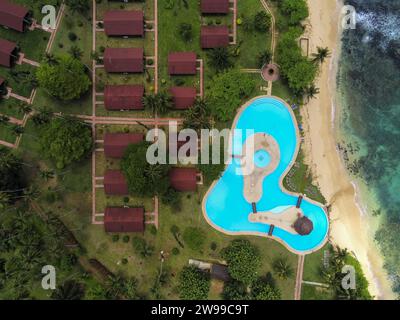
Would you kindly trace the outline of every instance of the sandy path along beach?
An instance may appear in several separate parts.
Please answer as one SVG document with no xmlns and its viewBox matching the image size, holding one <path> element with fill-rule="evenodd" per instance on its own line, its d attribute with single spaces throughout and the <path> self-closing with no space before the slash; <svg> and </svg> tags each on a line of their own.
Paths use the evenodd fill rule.
<svg viewBox="0 0 400 320">
<path fill-rule="evenodd" d="M 373 242 L 373 236 L 370 230 L 367 216 L 363 215 L 361 208 L 358 204 L 359 199 L 355 188 L 342 163 L 336 148 L 335 130 L 333 126 L 335 110 L 336 78 L 336 62 L 340 49 L 338 25 L 342 3 L 335 0 L 308 0 L 310 15 L 306 33 L 310 40 L 310 52 L 315 52 L 317 46 L 330 48 L 332 55 L 322 66 L 322 70 L 315 85 L 321 90 L 316 99 L 312 99 L 302 110 L 305 134 L 305 142 L 304 147 L 307 155 L 307 160 L 311 166 L 315 179 L 327 201 L 331 204 L 331 224 L 330 237 L 332 242 L 353 252 L 361 264 L 364 272 L 370 284 L 370 292 L 378 299 L 391 299 L 395 298 L 383 266 L 383 262 L 376 246 Z"/>
</svg>

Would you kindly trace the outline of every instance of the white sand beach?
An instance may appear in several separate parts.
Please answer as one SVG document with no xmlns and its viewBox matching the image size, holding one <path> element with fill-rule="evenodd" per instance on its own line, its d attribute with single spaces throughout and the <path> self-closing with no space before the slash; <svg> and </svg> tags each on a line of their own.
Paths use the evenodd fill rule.
<svg viewBox="0 0 400 320">
<path fill-rule="evenodd" d="M 328 47 L 332 53 L 332 57 L 324 63 L 316 85 L 321 90 L 316 99 L 312 99 L 302 110 L 305 134 L 305 149 L 307 156 L 307 160 L 311 166 L 315 179 L 327 201 L 331 204 L 331 224 L 330 237 L 332 242 L 353 252 L 361 264 L 364 272 L 370 284 L 370 292 L 378 299 L 394 299 L 395 296 L 390 287 L 390 283 L 387 278 L 387 274 L 383 268 L 383 261 L 376 246 L 373 242 L 373 236 L 367 216 L 362 214 L 361 207 L 358 203 L 359 199 L 355 186 L 348 175 L 336 149 L 336 136 L 334 124 L 336 88 L 336 65 L 338 56 L 340 52 L 340 34 L 338 28 L 342 3 L 335 0 L 308 0 L 310 11 L 310 16 L 307 28 L 307 35 L 310 40 L 310 52 L 315 52 L 317 46 Z"/>
</svg>

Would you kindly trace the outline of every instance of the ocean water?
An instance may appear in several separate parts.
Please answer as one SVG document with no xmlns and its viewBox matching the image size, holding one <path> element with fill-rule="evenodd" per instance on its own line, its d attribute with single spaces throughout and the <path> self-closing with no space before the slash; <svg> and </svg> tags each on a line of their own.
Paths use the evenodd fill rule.
<svg viewBox="0 0 400 320">
<path fill-rule="evenodd" d="M 385 267 L 388 271 L 395 291 L 400 293 L 400 129 L 400 0 L 350 0 L 345 3 L 355 6 L 357 14 L 356 30 L 343 30 L 341 56 L 338 75 L 338 87 L 342 108 L 339 124 L 342 138 L 339 146 L 350 173 L 362 180 L 369 193 L 368 214 L 380 217 L 375 239 L 384 257 Z"/>
</svg>

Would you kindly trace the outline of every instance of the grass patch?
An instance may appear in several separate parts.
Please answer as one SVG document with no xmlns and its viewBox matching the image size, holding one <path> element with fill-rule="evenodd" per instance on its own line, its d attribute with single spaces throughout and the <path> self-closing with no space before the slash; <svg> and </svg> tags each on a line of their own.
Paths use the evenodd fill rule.
<svg viewBox="0 0 400 320">
<path fill-rule="evenodd" d="M 15 133 L 12 130 L 12 124 L 0 124 L 0 140 L 6 141 L 10 143 L 15 143 L 16 137 L 17 137 Z"/>
</svg>

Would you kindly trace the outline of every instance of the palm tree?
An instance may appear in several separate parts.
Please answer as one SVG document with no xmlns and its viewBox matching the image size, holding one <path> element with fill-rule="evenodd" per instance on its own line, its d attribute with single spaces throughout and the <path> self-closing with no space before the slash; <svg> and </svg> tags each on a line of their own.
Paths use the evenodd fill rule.
<svg viewBox="0 0 400 320">
<path fill-rule="evenodd" d="M 51 65 L 57 64 L 57 60 L 55 56 L 54 55 L 50 53 L 47 53 L 45 54 L 43 59 L 44 63 Z"/>
<path fill-rule="evenodd" d="M 53 170 L 41 170 L 40 173 L 41 178 L 46 181 L 48 181 L 50 179 L 54 178 L 55 174 Z"/>
<path fill-rule="evenodd" d="M 157 114 L 165 114 L 172 106 L 172 100 L 170 96 L 168 94 L 164 93 L 156 93 L 158 94 L 150 95 L 146 95 L 143 99 L 143 103 L 146 109 L 150 110 L 154 115 Z"/>
<path fill-rule="evenodd" d="M 16 134 L 18 135 L 23 133 L 24 131 L 24 127 L 23 127 L 19 125 L 15 125 L 12 127 L 12 131 Z"/>
<path fill-rule="evenodd" d="M 62 285 L 55 290 L 51 296 L 52 299 L 59 300 L 80 300 L 83 298 L 84 294 L 84 286 L 80 283 L 74 280 L 66 280 Z"/>
<path fill-rule="evenodd" d="M 76 59 L 80 59 L 82 57 L 83 53 L 83 52 L 78 46 L 74 45 L 70 48 L 69 52 L 73 58 L 74 57 Z"/>
<path fill-rule="evenodd" d="M 258 57 L 258 65 L 260 69 L 265 65 L 265 64 L 270 63 L 271 59 L 272 59 L 272 55 L 270 51 L 268 50 L 265 51 L 260 53 Z"/>
<path fill-rule="evenodd" d="M 28 105 L 24 103 L 20 103 L 22 104 L 19 104 L 19 107 L 20 111 L 24 113 L 25 114 L 29 114 L 32 110 L 31 106 Z"/>
<path fill-rule="evenodd" d="M 315 98 L 317 94 L 319 94 L 320 91 L 319 88 L 316 87 L 315 84 L 311 84 L 310 86 L 306 88 L 304 92 L 306 96 L 307 100 L 308 101 L 309 101 L 314 98 Z"/>
<path fill-rule="evenodd" d="M 150 165 L 146 167 L 145 172 L 144 170 L 145 175 L 151 179 L 151 181 L 155 182 L 159 180 L 163 177 L 164 171 L 163 165 L 159 164 L 153 164 L 155 165 Z"/>
<path fill-rule="evenodd" d="M 314 53 L 313 56 L 313 62 L 320 63 L 322 64 L 325 60 L 327 58 L 330 56 L 330 52 L 328 48 L 328 47 L 323 48 L 321 47 L 317 47 L 317 53 Z"/>
<path fill-rule="evenodd" d="M 216 48 L 209 51 L 208 56 L 209 62 L 212 67 L 217 71 L 223 71 L 232 67 L 233 63 L 231 58 L 232 54 L 230 52 L 228 48 L 223 47 L 221 48 Z"/>
<path fill-rule="evenodd" d="M 211 124 L 210 109 L 208 104 L 205 100 L 201 99 L 197 99 L 192 107 L 188 109 L 185 113 L 183 126 L 186 128 L 190 128 L 197 131 L 203 129 L 211 129 Z"/>
<path fill-rule="evenodd" d="M 280 279 L 285 280 L 292 276 L 293 274 L 293 269 L 287 261 L 287 259 L 283 258 L 278 258 L 273 264 L 273 269 L 277 275 Z"/>
</svg>

